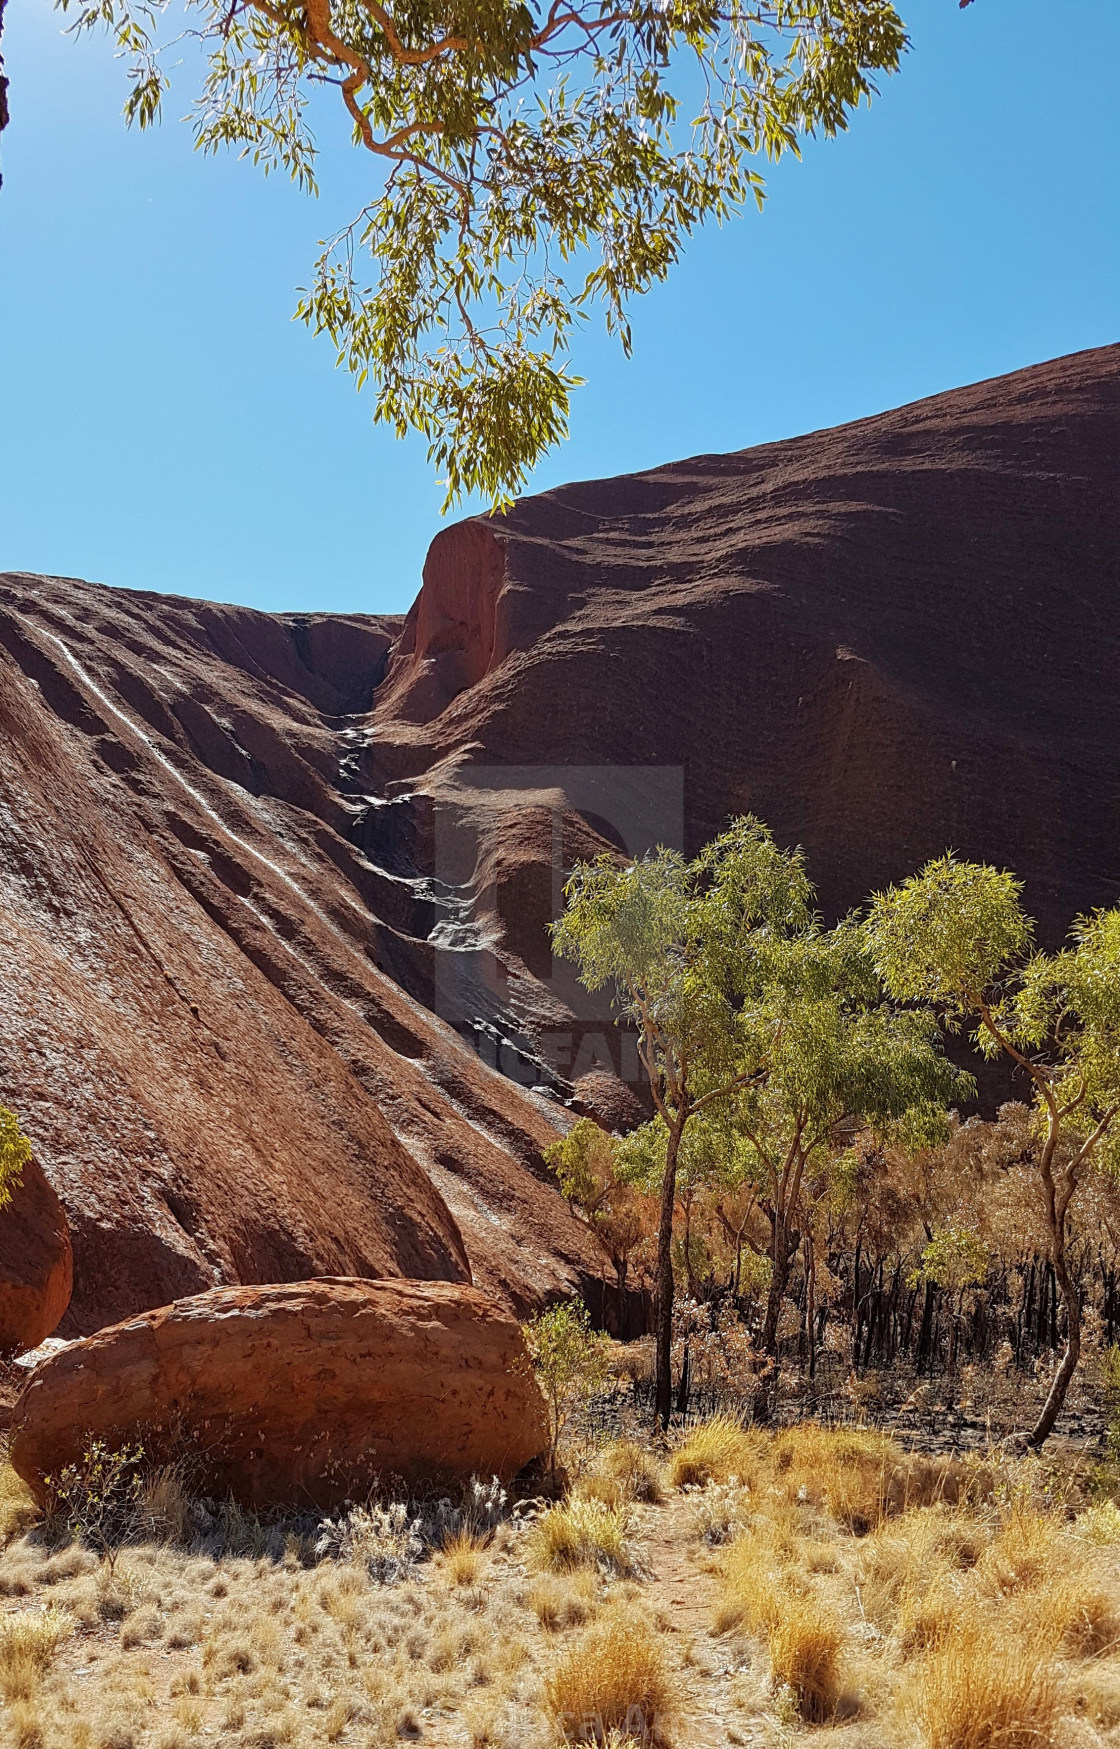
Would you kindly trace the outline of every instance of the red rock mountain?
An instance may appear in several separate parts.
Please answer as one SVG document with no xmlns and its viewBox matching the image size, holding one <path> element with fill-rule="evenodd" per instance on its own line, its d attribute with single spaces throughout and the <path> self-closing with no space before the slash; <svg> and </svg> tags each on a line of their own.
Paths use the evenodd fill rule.
<svg viewBox="0 0 1120 1749">
<path fill-rule="evenodd" d="M 1120 878 L 1120 346 L 1078 355 L 830 432 L 528 498 L 505 517 L 470 519 L 437 536 L 407 619 L 279 615 L 20 574 L 0 578 L 0 1099 L 19 1110 L 73 1229 L 75 1296 L 65 1329 L 76 1332 L 214 1285 L 367 1274 L 479 1281 L 520 1307 L 602 1273 L 596 1249 L 549 1184 L 539 1155 L 573 1099 L 618 1120 L 637 1110 L 635 1065 L 604 1007 L 551 967 L 546 932 L 563 870 L 578 853 L 678 839 L 690 851 L 746 809 L 806 848 L 825 910 L 836 913 L 947 846 L 1018 869 L 1045 937 L 1059 935 L 1077 909 L 1116 901 Z"/>
</svg>

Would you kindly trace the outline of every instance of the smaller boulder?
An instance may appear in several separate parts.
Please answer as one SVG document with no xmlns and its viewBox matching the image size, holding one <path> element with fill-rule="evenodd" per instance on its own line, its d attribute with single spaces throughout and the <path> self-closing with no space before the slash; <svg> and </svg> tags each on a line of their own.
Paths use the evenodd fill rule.
<svg viewBox="0 0 1120 1749">
<path fill-rule="evenodd" d="M 24 1166 L 20 1181 L 13 1188 L 11 1200 L 0 1212 L 0 1358 L 35 1348 L 57 1328 L 70 1303 L 73 1278 L 73 1261 L 69 1228 L 62 1205 L 34 1157 Z"/>
<path fill-rule="evenodd" d="M 189 1453 L 191 1484 L 199 1493 L 256 1508 L 278 1505 L 325 1509 L 399 1482 L 413 1488 L 456 1483 L 474 1474 L 509 1479 L 547 1447 L 547 1411 L 527 1358 L 519 1325 L 502 1305 L 474 1287 L 430 1281 L 321 1279 L 291 1284 L 215 1289 L 117 1324 L 59 1350 L 36 1368 L 13 1410 L 9 1461 L 42 1501 L 46 1476 L 79 1459 L 92 1438 L 115 1447 L 139 1444 L 154 1463 L 172 1462 Z"/>
</svg>

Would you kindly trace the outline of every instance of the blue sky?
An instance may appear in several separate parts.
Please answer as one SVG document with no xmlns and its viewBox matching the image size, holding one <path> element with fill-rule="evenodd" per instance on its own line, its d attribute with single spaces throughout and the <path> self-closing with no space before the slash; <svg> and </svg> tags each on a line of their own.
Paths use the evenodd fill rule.
<svg viewBox="0 0 1120 1749">
<path fill-rule="evenodd" d="M 419 441 L 400 442 L 370 422 L 370 404 L 333 365 L 332 350 L 289 319 L 319 238 L 359 202 L 369 172 L 338 129 L 318 203 L 243 163 L 194 154 L 183 115 L 190 91 L 181 83 L 157 132 L 128 134 L 119 116 L 124 74 L 103 39 L 65 39 L 47 0 L 9 0 L 4 46 L 12 88 L 0 194 L 0 565 L 282 609 L 402 611 L 415 595 L 442 498 Z M 953 0 L 901 0 L 914 43 L 903 70 L 843 139 L 818 145 L 772 174 L 766 211 L 700 237 L 669 283 L 635 306 L 632 361 L 595 328 L 576 338 L 575 365 L 589 381 L 575 398 L 572 440 L 540 466 L 532 487 L 634 470 L 699 452 L 735 449 L 848 420 L 1120 336 L 1120 0 L 980 0 L 963 12 Z"/>
</svg>

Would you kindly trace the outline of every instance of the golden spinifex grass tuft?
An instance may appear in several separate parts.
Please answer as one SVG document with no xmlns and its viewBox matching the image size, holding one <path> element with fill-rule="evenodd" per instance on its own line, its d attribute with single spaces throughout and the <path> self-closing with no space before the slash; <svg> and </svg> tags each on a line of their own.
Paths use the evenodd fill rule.
<svg viewBox="0 0 1120 1749">
<path fill-rule="evenodd" d="M 453 1586 L 471 1586 L 477 1584 L 485 1568 L 490 1538 L 464 1526 L 445 1542 L 439 1559 L 439 1570 L 446 1583 Z"/>
<path fill-rule="evenodd" d="M 6 1461 L 0 1464 L 0 1545 L 5 1545 L 28 1529 L 39 1517 L 39 1508 L 30 1490 Z"/>
<path fill-rule="evenodd" d="M 809 1723 L 825 1723 L 835 1715 L 840 1694 L 840 1654 L 843 1636 L 840 1624 L 828 1609 L 817 1600 L 790 1594 L 782 1597 L 767 1630 L 767 1637 L 773 1683 L 790 1691 L 799 1715 Z"/>
<path fill-rule="evenodd" d="M 682 1440 L 670 1454 L 668 1466 L 669 1481 L 673 1487 L 703 1486 L 710 1482 L 725 1483 L 734 1477 L 747 1486 L 758 1473 L 764 1444 L 760 1435 L 746 1429 L 737 1418 L 726 1415 L 717 1415 L 689 1429 Z"/>
<path fill-rule="evenodd" d="M 585 1624 L 597 1611 L 599 1606 L 599 1585 L 595 1574 L 585 1570 L 562 1576 L 549 1575 L 541 1578 L 531 1587 L 527 1595 L 528 1605 L 546 1631 L 556 1631 Z"/>
<path fill-rule="evenodd" d="M 744 1535 L 733 1543 L 723 1563 L 724 1595 L 715 1623 L 717 1633 L 738 1626 L 765 1639 L 769 1653 L 773 1685 L 785 1689 L 792 1697 L 798 1714 L 809 1723 L 823 1723 L 834 1715 L 840 1694 L 842 1629 L 831 1609 L 811 1591 L 797 1563 L 797 1544 L 781 1528 L 763 1521 L 755 1532 Z"/>
<path fill-rule="evenodd" d="M 619 1486 L 623 1500 L 657 1503 L 663 1499 L 664 1493 L 661 1466 L 655 1455 L 633 1440 L 623 1439 L 614 1442 L 606 1448 L 600 1459 L 601 1472 L 615 1481 Z"/>
<path fill-rule="evenodd" d="M 618 1609 L 586 1629 L 565 1650 L 545 1683 L 545 1706 L 560 1736 L 571 1741 L 601 1740 L 610 1731 L 645 1742 L 666 1743 L 672 1741 L 680 1704 L 679 1679 L 651 1621 L 639 1614 Z"/>
<path fill-rule="evenodd" d="M 598 1568 L 620 1574 L 632 1572 L 635 1559 L 629 1542 L 630 1518 L 625 1508 L 608 1506 L 599 1499 L 576 1496 L 543 1512 L 532 1528 L 527 1552 L 530 1563 L 544 1570 L 563 1571 L 581 1567 Z"/>
<path fill-rule="evenodd" d="M 74 1618 L 68 1611 L 50 1605 L 46 1607 L 9 1616 L 0 1621 L 0 1691 L 6 1701 L 27 1700 L 34 1694 L 43 1675 L 49 1667 L 59 1643 L 74 1630 Z"/>
<path fill-rule="evenodd" d="M 1042 1749 L 1054 1743 L 1060 1687 L 1049 1647 L 1041 1634 L 1024 1637 L 1009 1634 L 1005 1627 L 970 1612 L 960 1614 L 951 1632 L 912 1668 L 908 1698 L 910 1711 L 919 1723 L 930 1749 Z"/>
<path fill-rule="evenodd" d="M 889 1516 L 946 1499 L 955 1501 L 959 1490 L 957 1465 L 906 1454 L 890 1437 L 875 1431 L 827 1428 L 807 1422 L 777 1435 L 768 1457 L 786 1497 L 806 1498 L 823 1504 L 835 1519 L 856 1534 L 866 1534 Z"/>
</svg>

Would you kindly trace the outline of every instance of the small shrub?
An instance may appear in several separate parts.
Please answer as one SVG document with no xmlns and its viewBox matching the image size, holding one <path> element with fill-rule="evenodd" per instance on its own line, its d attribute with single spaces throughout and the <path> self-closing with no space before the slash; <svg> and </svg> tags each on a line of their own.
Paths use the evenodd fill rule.
<svg viewBox="0 0 1120 1749">
<path fill-rule="evenodd" d="M 599 1743 L 612 1731 L 641 1742 L 666 1743 L 672 1738 L 678 1688 L 659 1640 L 647 1619 L 619 1612 L 588 1626 L 562 1656 L 545 1683 L 545 1705 L 561 1737 L 569 1741 L 596 1739 Z"/>
<path fill-rule="evenodd" d="M 757 1473 L 760 1461 L 760 1442 L 758 1436 L 747 1431 L 739 1420 L 732 1416 L 718 1415 L 690 1428 L 670 1455 L 668 1470 L 671 1485 L 678 1488 L 689 1486 L 703 1487 L 710 1483 L 727 1483 L 733 1477 L 748 1485 Z"/>
<path fill-rule="evenodd" d="M 593 1567 L 626 1575 L 634 1570 L 634 1558 L 628 1542 L 629 1516 L 624 1509 L 613 1509 L 596 1500 L 577 1497 L 545 1511 L 533 1525 L 527 1543 L 527 1557 L 531 1565 L 553 1572 Z"/>
<path fill-rule="evenodd" d="M 315 1552 L 321 1557 L 328 1555 L 363 1567 L 377 1584 L 394 1585 L 410 1578 L 427 1552 L 420 1517 L 410 1513 L 407 1503 L 396 1502 L 389 1505 L 374 1505 L 368 1508 L 354 1508 L 341 1520 L 322 1520 Z"/>
<path fill-rule="evenodd" d="M 522 1330 L 533 1367 L 547 1405 L 549 1416 L 549 1467 L 555 1479 L 559 1447 L 576 1407 L 602 1392 L 610 1374 L 610 1338 L 592 1329 L 586 1308 L 579 1302 L 561 1302 L 522 1325 Z"/>
<path fill-rule="evenodd" d="M 48 1493 L 47 1521 L 90 1544 L 112 1565 L 118 1556 L 120 1543 L 136 1533 L 138 1504 L 143 1490 L 142 1466 L 144 1454 L 142 1445 L 112 1448 L 103 1440 L 93 1439 L 86 1444 L 81 1459 L 44 1478 Z"/>
</svg>

